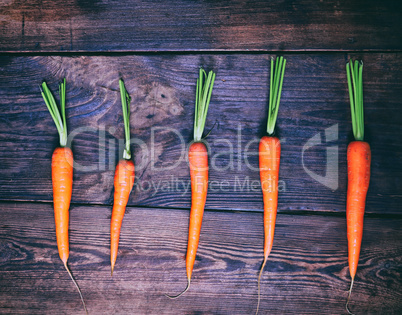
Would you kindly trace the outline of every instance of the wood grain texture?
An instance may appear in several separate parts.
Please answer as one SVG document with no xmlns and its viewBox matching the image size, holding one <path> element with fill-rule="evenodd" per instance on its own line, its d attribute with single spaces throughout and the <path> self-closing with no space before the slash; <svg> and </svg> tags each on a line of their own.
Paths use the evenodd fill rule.
<svg viewBox="0 0 402 315">
<path fill-rule="evenodd" d="M 402 50 L 402 21 L 400 17 L 401 2 L 390 0 L 379 1 L 373 0 L 361 1 L 331 0 L 327 1 L 303 0 L 247 1 L 243 0 L 229 1 L 195 1 L 177 0 L 169 1 L 149 0 L 141 1 L 79 0 L 72 1 L 10 0 L 2 0 L 0 7 L 0 52 L 50 52 L 167 51 L 198 51 L 235 50 L 254 51 L 357 50 Z"/>
<path fill-rule="evenodd" d="M 70 266 L 83 292 L 90 314 L 251 314 L 255 311 L 257 290 L 256 279 L 262 260 L 263 234 L 262 215 L 257 213 L 225 213 L 206 211 L 191 289 L 181 299 L 173 301 L 166 298 L 163 293 L 176 293 L 183 289 L 186 281 L 184 256 L 186 251 L 189 212 L 182 210 L 128 208 L 124 219 L 117 262 L 113 278 L 110 277 L 109 249 L 109 229 L 111 208 L 103 206 L 74 206 L 70 212 Z M 316 314 L 318 308 L 324 314 L 345 314 L 344 306 L 349 282 L 347 259 L 346 225 L 344 217 L 278 215 L 274 245 L 262 281 L 261 314 Z M 54 229 L 53 211 L 51 204 L 13 203 L 0 203 L 1 280 L 0 295 L 0 312 L 18 314 L 75 314 L 82 309 L 78 295 L 58 257 Z M 352 309 L 362 314 L 399 314 L 402 310 L 400 285 L 402 256 L 400 241 L 402 236 L 400 219 L 366 219 L 361 254 L 351 305 Z"/>
<path fill-rule="evenodd" d="M 113 175 L 119 151 L 122 155 L 124 132 L 117 78 L 122 76 L 132 97 L 131 122 L 137 186 L 130 197 L 129 205 L 186 208 L 190 206 L 189 173 L 185 148 L 192 140 L 195 88 L 198 67 L 203 66 L 218 71 L 206 125 L 207 132 L 217 123 L 207 139 L 210 152 L 210 183 L 206 208 L 214 209 L 262 210 L 262 195 L 260 191 L 257 152 L 257 142 L 265 131 L 269 88 L 269 55 L 215 55 L 167 56 L 81 57 L 3 57 L 0 72 L 0 196 L 0 200 L 52 201 L 52 193 L 50 164 L 52 152 L 58 144 L 57 131 L 39 92 L 40 81 L 45 78 L 57 94 L 57 82 L 65 76 L 67 80 L 67 115 L 70 138 L 75 134 L 72 144 L 76 165 L 74 172 L 72 203 L 111 205 L 113 198 Z M 346 54 L 325 55 L 289 55 L 277 125 L 282 144 L 280 176 L 279 211 L 345 211 L 346 185 L 346 147 L 351 138 L 350 113 L 345 71 Z M 398 139 L 402 137 L 401 114 L 402 71 L 401 54 L 362 54 L 365 65 L 364 79 L 366 134 L 372 149 L 372 175 L 367 201 L 366 213 L 400 213 L 402 167 L 401 169 L 402 147 Z M 328 171 L 334 186 L 328 188 L 306 173 L 305 168 L 321 176 L 326 176 L 327 153 L 328 148 L 338 148 L 339 174 L 333 169 Z M 322 144 L 314 146 L 303 153 L 303 148 L 312 137 L 321 137 Z M 334 128 L 335 139 L 325 138 L 327 128 Z"/>
</svg>

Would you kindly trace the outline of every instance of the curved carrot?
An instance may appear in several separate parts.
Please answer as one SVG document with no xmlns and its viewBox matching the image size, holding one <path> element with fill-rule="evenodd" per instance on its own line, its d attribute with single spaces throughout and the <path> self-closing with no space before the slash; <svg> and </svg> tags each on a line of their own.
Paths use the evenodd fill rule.
<svg viewBox="0 0 402 315">
<path fill-rule="evenodd" d="M 119 161 L 118 165 L 116 167 L 114 181 L 114 201 L 112 213 L 110 235 L 111 239 L 110 248 L 111 274 L 112 276 L 117 257 L 118 247 L 121 227 L 125 211 L 134 182 L 134 164 L 131 160 L 129 119 L 130 115 L 130 103 L 131 99 L 124 86 L 124 83 L 120 78 L 119 83 L 122 105 L 124 123 L 125 133 L 125 148 L 123 154 L 123 159 Z"/>
<path fill-rule="evenodd" d="M 71 149 L 67 147 L 60 147 L 55 149 L 52 158 L 52 175 L 53 191 L 54 211 L 56 231 L 56 236 L 59 254 L 60 257 L 64 264 L 66 264 L 69 257 L 69 239 L 68 235 L 69 221 L 69 210 L 72 192 L 73 174 L 73 155 Z"/>
<path fill-rule="evenodd" d="M 352 314 L 348 307 L 358 264 L 362 240 L 364 215 L 366 198 L 369 185 L 370 177 L 371 152 L 369 144 L 364 141 L 363 89 L 362 72 L 364 63 L 355 61 L 355 65 L 352 61 L 346 65 L 348 86 L 349 91 L 353 132 L 355 140 L 348 145 L 347 153 L 348 175 L 347 203 L 346 207 L 347 225 L 348 251 L 348 260 L 351 279 L 351 283 L 346 304 L 346 309 L 349 314 Z"/>
<path fill-rule="evenodd" d="M 273 245 L 274 233 L 276 220 L 278 200 L 278 185 L 281 147 L 279 138 L 273 136 L 279 107 L 282 88 L 286 62 L 286 58 L 278 57 L 274 68 L 274 59 L 271 59 L 270 86 L 270 92 L 267 131 L 268 135 L 261 138 L 259 146 L 259 160 L 261 187 L 263 195 L 264 211 L 264 258 L 258 278 L 258 301 L 256 313 L 258 313 L 260 302 L 260 282 L 263 270 L 265 266 Z"/>
<path fill-rule="evenodd" d="M 177 298 L 185 293 L 190 288 L 191 278 L 199 242 L 202 223 L 207 194 L 208 184 L 208 153 L 205 144 L 201 142 L 195 142 L 190 145 L 188 154 L 190 170 L 191 186 L 192 197 L 190 214 L 186 263 L 187 285 L 184 291 L 175 296 L 165 295 L 172 299 Z"/>
<path fill-rule="evenodd" d="M 69 275 L 78 291 L 86 313 L 88 313 L 86 307 L 80 288 L 72 275 L 67 265 L 69 254 L 69 238 L 68 234 L 69 224 L 69 209 L 72 195 L 73 173 L 73 154 L 70 148 L 66 147 L 67 143 L 67 130 L 65 112 L 65 103 L 66 81 L 65 78 L 59 86 L 61 108 L 60 112 L 54 98 L 45 82 L 42 83 L 41 90 L 42 95 L 48 109 L 56 125 L 60 139 L 60 146 L 54 150 L 52 157 L 52 174 L 53 196 L 55 223 L 56 236 L 59 255 Z"/>
<path fill-rule="evenodd" d="M 112 275 L 117 257 L 118 248 L 120 232 L 125 211 L 128 201 L 130 193 L 133 187 L 134 181 L 134 163 L 129 160 L 121 159 L 118 164 L 115 171 L 114 184 L 114 201 L 112 213 L 111 224 L 111 250 L 110 257 L 111 261 Z"/>
<path fill-rule="evenodd" d="M 202 222 L 203 215 L 206 201 L 208 184 L 208 155 L 206 146 L 201 142 L 195 142 L 190 146 L 188 155 L 189 157 L 192 197 L 189 228 L 188 243 L 186 262 L 186 269 L 188 281 L 190 281 L 198 247 Z"/>
<path fill-rule="evenodd" d="M 199 77 L 197 81 L 195 114 L 194 127 L 194 143 L 190 144 L 188 155 L 189 160 L 192 195 L 189 228 L 188 243 L 186 260 L 187 285 L 184 291 L 175 296 L 165 295 L 172 299 L 179 297 L 187 291 L 190 287 L 191 277 L 194 265 L 199 242 L 203 215 L 206 201 L 208 185 L 208 154 L 206 146 L 201 141 L 214 82 L 215 78 L 215 74 L 212 70 L 208 74 L 201 68 L 199 73 Z"/>
</svg>

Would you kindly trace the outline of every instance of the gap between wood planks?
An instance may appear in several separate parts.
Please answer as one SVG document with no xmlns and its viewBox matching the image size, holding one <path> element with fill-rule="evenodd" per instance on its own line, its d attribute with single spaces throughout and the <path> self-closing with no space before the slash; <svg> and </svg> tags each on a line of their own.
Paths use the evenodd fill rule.
<svg viewBox="0 0 402 315">
<path fill-rule="evenodd" d="M 281 215 L 313 216 L 320 216 L 343 217 L 345 216 L 345 212 L 326 210 L 328 211 L 316 210 L 312 211 L 304 210 L 282 210 L 278 209 L 278 214 Z M 226 213 L 230 212 L 235 213 L 249 213 L 262 214 L 264 209 L 227 209 L 213 208 L 211 209 L 205 208 L 204 212 L 205 211 L 211 212 Z M 179 207 L 153 206 L 144 205 L 128 205 L 125 209 L 152 209 L 175 210 L 189 211 L 191 208 Z M 0 200 L 0 204 L 30 204 L 28 203 L 37 204 L 52 204 L 54 201 L 36 200 Z M 365 213 L 366 218 L 400 219 L 402 219 L 402 214 L 376 213 Z M 71 202 L 69 206 L 80 207 L 102 207 L 111 208 L 112 204 L 89 203 Z"/>
<path fill-rule="evenodd" d="M 316 50 L 318 49 L 310 50 L 294 50 L 290 51 L 286 50 L 234 50 L 236 49 L 227 50 L 221 49 L 223 50 L 198 50 L 176 51 L 161 50 L 161 51 L 134 50 L 110 51 L 37 51 L 39 52 L 31 51 L 0 51 L 0 56 L 8 56 L 12 57 L 23 56 L 31 57 L 36 56 L 55 56 L 68 57 L 91 56 L 138 56 L 161 55 L 236 55 L 234 54 L 243 55 L 255 55 L 276 54 L 297 55 L 320 54 L 360 54 L 402 53 L 402 50 L 397 49 L 379 50 L 374 49 L 370 50 L 330 49 Z"/>
</svg>

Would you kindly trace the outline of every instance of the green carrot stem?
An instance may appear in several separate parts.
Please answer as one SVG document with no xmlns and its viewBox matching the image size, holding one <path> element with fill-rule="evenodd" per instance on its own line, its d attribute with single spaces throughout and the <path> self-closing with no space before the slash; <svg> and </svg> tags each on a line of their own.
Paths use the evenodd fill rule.
<svg viewBox="0 0 402 315">
<path fill-rule="evenodd" d="M 131 159 L 130 142 L 130 106 L 131 98 L 126 89 L 124 83 L 122 79 L 120 79 L 119 82 L 120 91 L 122 106 L 125 134 L 125 148 L 123 154 L 123 158 L 128 160 Z"/>
<path fill-rule="evenodd" d="M 208 76 L 204 69 L 200 68 L 199 74 L 199 78 L 197 79 L 196 94 L 195 110 L 194 127 L 194 142 L 201 141 L 201 140 L 205 125 L 206 118 L 208 110 L 212 92 L 216 74 L 212 71 L 209 71 Z"/>
<path fill-rule="evenodd" d="M 66 80 L 65 77 L 59 85 L 59 91 L 61 107 L 61 114 L 58 108 L 55 100 L 50 90 L 44 81 L 40 87 L 42 96 L 49 111 L 53 119 L 59 134 L 60 142 L 60 147 L 65 147 L 67 144 L 67 131 L 65 110 L 66 94 Z"/>
<path fill-rule="evenodd" d="M 356 60 L 354 63 L 351 61 L 346 64 L 346 68 L 349 94 L 351 113 L 352 123 L 352 127 L 355 140 L 363 141 L 364 137 L 364 123 L 363 100 L 363 81 L 362 77 L 363 67 L 363 63 L 361 60 L 360 62 Z"/>
<path fill-rule="evenodd" d="M 269 106 L 267 126 L 267 132 L 270 136 L 274 133 L 278 112 L 282 90 L 283 83 L 286 64 L 286 59 L 282 57 L 276 58 L 275 64 L 273 59 L 271 59 L 270 84 Z"/>
</svg>

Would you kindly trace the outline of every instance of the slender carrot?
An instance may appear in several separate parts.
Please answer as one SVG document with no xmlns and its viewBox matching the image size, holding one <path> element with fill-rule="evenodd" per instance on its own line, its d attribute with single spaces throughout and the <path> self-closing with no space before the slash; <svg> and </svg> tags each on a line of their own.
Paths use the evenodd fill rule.
<svg viewBox="0 0 402 315">
<path fill-rule="evenodd" d="M 134 170 L 135 172 L 134 164 L 131 160 L 130 143 L 130 130 L 129 126 L 130 108 L 130 103 L 131 99 L 124 86 L 124 83 L 120 78 L 119 83 L 122 105 L 125 133 L 125 148 L 123 154 L 123 159 L 120 160 L 115 170 L 114 185 L 114 201 L 111 222 L 111 250 L 110 254 L 111 264 L 111 274 L 112 276 L 117 257 L 119 240 L 122 223 L 129 196 L 134 184 Z"/>
<path fill-rule="evenodd" d="M 184 291 L 175 296 L 165 295 L 172 299 L 179 297 L 187 291 L 190 287 L 191 277 L 195 261 L 200 235 L 204 210 L 206 201 L 208 185 L 208 153 L 205 144 L 201 141 L 212 91 L 215 78 L 215 74 L 212 70 L 208 74 L 200 67 L 199 77 L 197 81 L 195 110 L 194 131 L 194 142 L 190 145 L 188 154 L 189 160 L 192 195 L 192 199 L 190 215 L 188 243 L 186 260 L 187 285 Z"/>
<path fill-rule="evenodd" d="M 277 211 L 278 197 L 278 184 L 280 160 L 280 154 L 281 150 L 280 141 L 277 137 L 273 136 L 279 107 L 286 63 L 286 58 L 278 57 L 274 67 L 274 60 L 271 58 L 270 86 L 269 109 L 268 114 L 267 131 L 268 135 L 261 138 L 259 146 L 259 154 L 260 176 L 262 190 L 263 194 L 264 212 L 264 260 L 258 278 L 258 301 L 256 313 L 258 313 L 260 302 L 260 282 L 262 273 L 273 245 L 274 234 Z"/>
<path fill-rule="evenodd" d="M 56 228 L 56 236 L 60 259 L 66 264 L 69 257 L 69 240 L 68 236 L 69 220 L 69 209 L 72 193 L 73 171 L 73 154 L 70 148 L 66 147 L 59 147 L 54 150 L 52 157 L 52 176 L 53 190 L 54 212 Z"/>
<path fill-rule="evenodd" d="M 208 185 L 208 153 L 205 144 L 201 142 L 194 142 L 189 149 L 189 161 L 191 182 L 192 194 L 192 201 L 190 215 L 189 229 L 188 246 L 186 260 L 186 270 L 188 281 L 190 281 L 198 247 L 204 209 L 206 201 Z"/>
<path fill-rule="evenodd" d="M 369 185 L 370 177 L 371 152 L 369 144 L 364 141 L 363 89 L 363 84 L 362 77 L 363 63 L 356 61 L 353 66 L 353 62 L 347 63 L 346 68 L 351 110 L 353 132 L 355 140 L 350 143 L 347 150 L 348 178 L 347 203 L 346 207 L 347 225 L 348 251 L 348 260 L 351 279 L 351 284 L 346 304 L 346 309 L 349 314 L 352 314 L 348 307 L 358 264 L 362 240 L 364 215 L 366 198 Z"/>
<path fill-rule="evenodd" d="M 118 164 L 115 171 L 114 186 L 114 201 L 112 213 L 111 224 L 111 252 L 110 256 L 111 262 L 111 272 L 112 276 L 117 257 L 118 247 L 121 228 L 124 215 L 127 203 L 128 203 L 129 195 L 133 187 L 134 179 L 134 163 L 129 160 L 121 159 Z"/>
<path fill-rule="evenodd" d="M 45 82 L 42 83 L 41 89 L 41 93 L 48 109 L 56 125 L 60 138 L 60 146 L 54 150 L 52 157 L 52 174 L 53 192 L 54 210 L 56 234 L 59 255 L 70 277 L 78 290 L 82 302 L 86 313 L 88 312 L 80 289 L 77 283 L 73 277 L 67 265 L 69 254 L 69 239 L 68 235 L 69 221 L 69 210 L 72 193 L 73 173 L 73 154 L 71 150 L 67 145 L 67 130 L 65 112 L 66 79 L 60 84 L 59 88 L 61 107 L 60 112 L 53 96 Z"/>
</svg>

